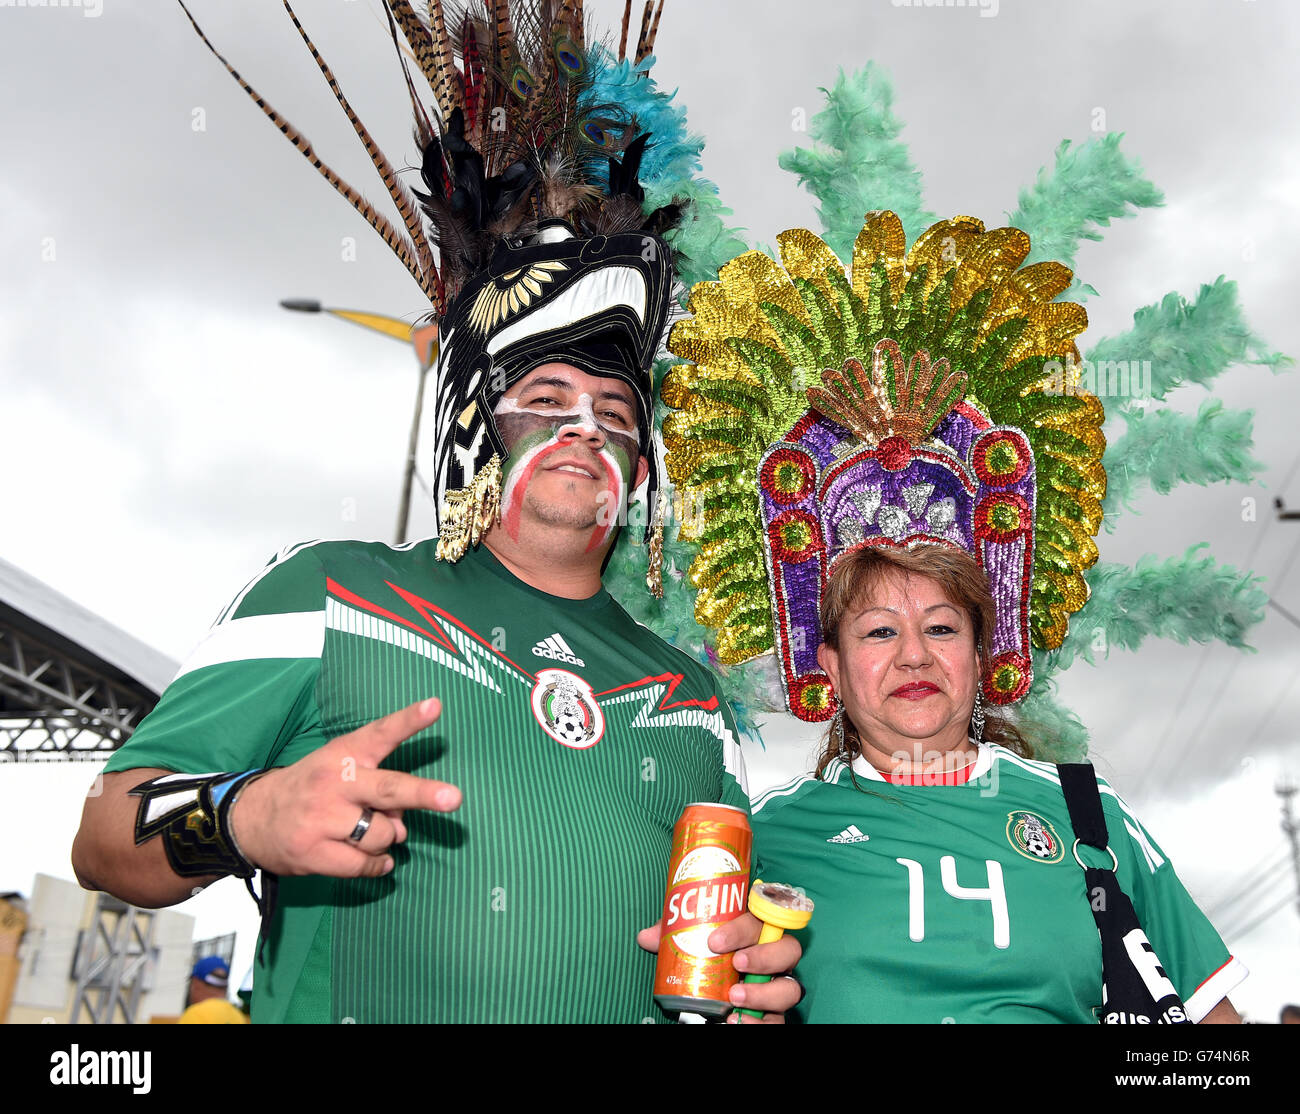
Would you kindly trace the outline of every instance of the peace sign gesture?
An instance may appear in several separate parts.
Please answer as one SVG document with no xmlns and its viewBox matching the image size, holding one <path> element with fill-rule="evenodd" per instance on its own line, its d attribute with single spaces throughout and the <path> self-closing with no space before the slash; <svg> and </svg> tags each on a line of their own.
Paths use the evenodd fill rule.
<svg viewBox="0 0 1300 1114">
<path fill-rule="evenodd" d="M 379 764 L 407 739 L 433 724 L 441 713 L 440 701 L 432 698 L 400 710 L 335 739 L 290 766 L 271 770 L 247 785 L 232 808 L 229 819 L 237 842 L 247 860 L 265 871 L 281 875 L 316 874 L 337 877 L 371 877 L 386 874 L 395 865 L 388 848 L 406 839 L 403 811 L 411 807 L 446 812 L 459 808 L 463 797 L 455 786 L 400 771 L 380 769 Z"/>
</svg>

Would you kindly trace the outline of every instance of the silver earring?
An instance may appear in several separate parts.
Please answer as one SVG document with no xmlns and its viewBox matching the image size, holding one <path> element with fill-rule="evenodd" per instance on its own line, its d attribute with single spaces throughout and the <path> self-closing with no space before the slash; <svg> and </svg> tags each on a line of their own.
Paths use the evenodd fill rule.
<svg viewBox="0 0 1300 1114">
<path fill-rule="evenodd" d="M 982 693 L 981 689 L 977 688 L 971 719 L 971 732 L 973 740 L 976 744 L 981 743 L 985 724 L 985 716 Z"/>
<path fill-rule="evenodd" d="M 833 727 L 837 755 L 848 757 L 843 726 L 844 710 L 842 699 L 837 694 L 835 698 L 836 708 Z"/>
</svg>

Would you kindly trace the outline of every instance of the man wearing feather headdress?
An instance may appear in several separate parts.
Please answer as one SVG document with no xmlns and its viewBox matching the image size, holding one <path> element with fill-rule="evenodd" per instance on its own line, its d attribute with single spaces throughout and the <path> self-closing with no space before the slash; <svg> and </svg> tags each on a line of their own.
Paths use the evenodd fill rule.
<svg viewBox="0 0 1300 1114">
<path fill-rule="evenodd" d="M 610 109 L 586 106 L 581 3 L 516 5 L 497 0 L 452 19 L 434 2 L 427 25 L 406 2 L 385 4 L 438 100 L 432 115 L 411 88 L 425 189 L 410 198 L 311 48 L 389 188 L 406 228 L 400 233 L 317 158 L 306 140 L 239 79 L 264 112 L 382 234 L 433 303 L 440 327 L 434 430 L 440 538 L 403 545 L 315 541 L 286 548 L 237 596 L 147 720 L 108 765 L 102 796 L 89 800 L 73 859 L 80 880 L 142 905 L 170 905 L 224 874 L 264 878 L 254 1021 L 660 1021 L 651 991 L 657 928 L 636 932 L 658 915 L 674 820 L 691 801 L 748 805 L 734 723 L 709 671 L 638 626 L 601 587 L 601 572 L 632 493 L 642 485 L 657 505 L 650 368 L 663 336 L 674 275 L 661 233 L 679 215 L 674 204 L 645 215 L 636 171 L 648 140 Z M 759 924 L 747 914 L 714 933 L 710 944 L 758 975 L 789 970 L 799 953 L 793 942 L 755 946 Z M 734 990 L 732 1001 L 778 1016 L 800 993 L 789 979 Z M 648 54 L 658 16 L 646 11 L 637 57 Z"/>
</svg>

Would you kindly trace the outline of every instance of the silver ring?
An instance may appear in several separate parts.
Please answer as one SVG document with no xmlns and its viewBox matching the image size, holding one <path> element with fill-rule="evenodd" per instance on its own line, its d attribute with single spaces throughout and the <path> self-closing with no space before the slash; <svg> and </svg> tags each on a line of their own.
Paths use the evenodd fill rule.
<svg viewBox="0 0 1300 1114">
<path fill-rule="evenodd" d="M 359 842 L 363 839 L 370 827 L 374 811 L 372 808 L 365 807 L 355 827 L 347 838 L 351 841 L 355 842 Z"/>
</svg>

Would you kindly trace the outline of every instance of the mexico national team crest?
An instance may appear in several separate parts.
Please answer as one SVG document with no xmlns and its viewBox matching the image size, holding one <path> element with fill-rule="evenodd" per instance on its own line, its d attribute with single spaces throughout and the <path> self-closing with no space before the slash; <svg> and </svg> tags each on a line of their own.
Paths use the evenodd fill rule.
<svg viewBox="0 0 1300 1114">
<path fill-rule="evenodd" d="M 604 724 L 603 714 L 590 686 L 578 676 L 561 669 L 549 669 L 539 672 L 531 697 L 532 710 L 539 723 L 549 736 L 564 745 L 576 749 L 584 749 L 594 745 L 603 736 Z"/>
<path fill-rule="evenodd" d="M 1056 863 L 1064 858 L 1064 845 L 1049 821 L 1032 812 L 1021 810 L 1009 813 L 1007 836 L 1013 847 L 1027 858 L 1047 863 Z"/>
</svg>

